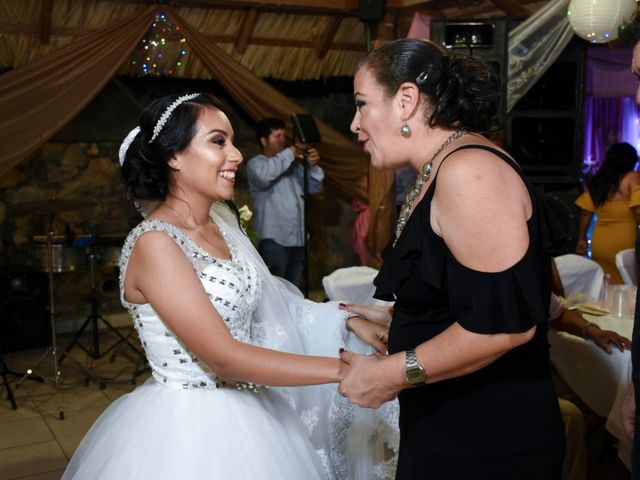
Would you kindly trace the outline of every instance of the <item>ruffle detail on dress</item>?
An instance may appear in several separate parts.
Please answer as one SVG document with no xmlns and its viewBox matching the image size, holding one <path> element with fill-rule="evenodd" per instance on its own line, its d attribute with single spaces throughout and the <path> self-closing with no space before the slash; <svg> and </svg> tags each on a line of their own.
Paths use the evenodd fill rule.
<svg viewBox="0 0 640 480">
<path fill-rule="evenodd" d="M 574 203 L 581 209 L 585 211 L 595 213 L 596 209 L 594 204 L 589 193 L 588 192 L 584 192 L 576 199 Z"/>
<path fill-rule="evenodd" d="M 640 205 L 640 186 L 637 186 L 632 189 L 630 194 L 629 207 L 634 207 Z"/>
<path fill-rule="evenodd" d="M 481 334 L 520 333 L 528 330 L 535 325 L 541 324 L 547 321 L 550 296 L 543 294 L 544 280 L 539 276 L 545 271 L 539 271 L 539 258 L 529 252 L 515 265 L 502 272 L 483 272 L 471 269 L 461 264 L 448 251 L 447 284 L 449 290 L 450 310 L 453 316 L 464 329 Z"/>
<path fill-rule="evenodd" d="M 393 241 L 389 243 L 382 252 L 383 266 L 374 282 L 376 289 L 375 298 L 387 301 L 394 301 L 396 292 L 400 289 L 404 282 L 412 276 L 416 268 L 420 269 L 419 274 L 423 281 L 439 291 L 443 283 L 443 276 L 445 269 L 445 256 L 437 255 L 425 256 L 423 252 L 428 252 L 433 248 L 428 245 L 434 241 L 444 243 L 441 238 L 431 231 L 424 214 L 425 202 L 420 202 L 412 215 L 395 247 L 393 247 Z"/>
</svg>

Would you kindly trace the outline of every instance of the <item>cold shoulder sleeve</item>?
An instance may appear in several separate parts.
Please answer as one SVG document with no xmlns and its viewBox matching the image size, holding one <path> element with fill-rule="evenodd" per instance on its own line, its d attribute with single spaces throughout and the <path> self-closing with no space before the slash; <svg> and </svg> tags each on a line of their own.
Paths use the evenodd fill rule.
<svg viewBox="0 0 640 480">
<path fill-rule="evenodd" d="M 460 325 L 471 332 L 483 334 L 510 333 L 521 333 L 548 320 L 549 292 L 544 293 L 545 287 L 544 276 L 547 272 L 541 272 L 539 261 L 530 251 L 516 264 L 507 270 L 499 272 L 483 272 L 471 269 L 459 263 L 452 254 L 448 251 L 447 266 L 447 283 L 449 294 L 451 313 Z"/>
<path fill-rule="evenodd" d="M 580 208 L 588 212 L 595 212 L 596 210 L 595 206 L 589 193 L 586 192 L 582 194 L 575 200 L 575 204 Z"/>
<path fill-rule="evenodd" d="M 629 207 L 635 207 L 640 205 L 640 186 L 639 186 L 632 188 L 630 196 Z"/>
</svg>

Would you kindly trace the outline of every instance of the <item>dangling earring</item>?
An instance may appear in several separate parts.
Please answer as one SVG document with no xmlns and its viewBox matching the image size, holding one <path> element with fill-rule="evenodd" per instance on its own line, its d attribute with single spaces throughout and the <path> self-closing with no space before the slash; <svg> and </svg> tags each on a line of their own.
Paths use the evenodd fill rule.
<svg viewBox="0 0 640 480">
<path fill-rule="evenodd" d="M 411 135 L 411 131 L 406 119 L 404 119 L 403 122 L 403 124 L 401 128 L 401 135 L 404 137 L 408 137 Z"/>
</svg>

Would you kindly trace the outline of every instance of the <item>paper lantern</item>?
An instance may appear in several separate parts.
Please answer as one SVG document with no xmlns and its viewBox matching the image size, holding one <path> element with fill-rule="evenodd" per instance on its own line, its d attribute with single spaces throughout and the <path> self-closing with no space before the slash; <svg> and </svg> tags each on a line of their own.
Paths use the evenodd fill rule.
<svg viewBox="0 0 640 480">
<path fill-rule="evenodd" d="M 630 18 L 634 12 L 637 4 L 635 0 L 571 0 L 567 13 L 569 21 L 573 29 L 578 36 L 593 43 L 605 43 L 618 38 L 618 26 Z"/>
</svg>

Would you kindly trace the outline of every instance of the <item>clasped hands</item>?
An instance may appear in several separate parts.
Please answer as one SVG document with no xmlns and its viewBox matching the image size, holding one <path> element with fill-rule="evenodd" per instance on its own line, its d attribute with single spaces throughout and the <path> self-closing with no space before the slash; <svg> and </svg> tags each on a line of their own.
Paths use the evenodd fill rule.
<svg viewBox="0 0 640 480">
<path fill-rule="evenodd" d="M 349 305 L 341 304 L 339 308 L 350 312 L 352 316 L 348 318 L 347 325 L 348 329 L 354 332 L 361 340 L 375 348 L 377 353 L 367 356 L 340 349 L 340 359 L 348 365 L 347 372 L 338 386 L 339 392 L 351 402 L 362 407 L 375 408 L 392 399 L 403 389 L 404 353 L 388 356 L 387 349 L 388 330 L 391 319 L 391 308 L 372 305 Z"/>
</svg>

